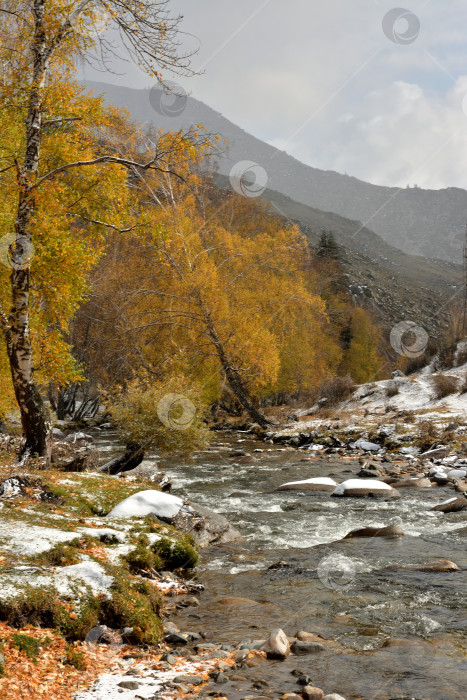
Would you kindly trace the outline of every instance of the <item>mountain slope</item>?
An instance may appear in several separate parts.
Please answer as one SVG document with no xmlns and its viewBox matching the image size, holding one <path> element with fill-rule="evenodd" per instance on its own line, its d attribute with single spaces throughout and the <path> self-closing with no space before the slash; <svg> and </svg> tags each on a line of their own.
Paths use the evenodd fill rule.
<svg viewBox="0 0 467 700">
<path fill-rule="evenodd" d="M 461 266 L 445 261 L 434 260 L 406 254 L 388 244 L 370 229 L 364 228 L 355 236 L 356 222 L 332 213 L 308 207 L 268 188 L 262 198 L 270 202 L 272 211 L 298 225 L 313 246 L 317 245 L 321 231 L 325 229 L 333 231 L 337 242 L 342 248 L 342 259 L 348 275 L 348 289 L 356 304 L 372 311 L 387 332 L 395 325 L 403 320 L 411 320 L 424 327 L 432 337 L 437 336 L 447 325 L 446 305 L 461 288 L 463 276 Z M 230 187 L 228 177 L 218 174 L 213 180 L 220 187 L 226 189 Z"/>
<path fill-rule="evenodd" d="M 219 173 L 228 174 L 234 163 L 244 160 L 255 161 L 265 169 L 268 175 L 270 189 L 292 198 L 297 202 L 326 211 L 333 212 L 353 221 L 354 233 L 361 228 L 361 222 L 373 230 L 386 241 L 406 252 L 458 262 L 462 250 L 465 223 L 467 216 L 467 191 L 461 189 L 425 190 L 418 188 L 402 189 L 376 186 L 336 172 L 320 170 L 306 165 L 249 134 L 200 101 L 189 96 L 182 114 L 170 117 L 162 116 L 150 103 L 150 89 L 134 89 L 102 83 L 88 82 L 88 87 L 104 95 L 109 103 L 127 108 L 134 119 L 166 129 L 186 128 L 194 124 L 203 124 L 209 132 L 221 134 L 227 141 L 230 149 L 219 161 Z"/>
</svg>

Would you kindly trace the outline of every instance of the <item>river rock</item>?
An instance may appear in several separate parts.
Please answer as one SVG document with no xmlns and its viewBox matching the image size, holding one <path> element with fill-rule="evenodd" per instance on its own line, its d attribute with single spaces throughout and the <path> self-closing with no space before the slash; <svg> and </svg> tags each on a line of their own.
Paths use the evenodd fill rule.
<svg viewBox="0 0 467 700">
<path fill-rule="evenodd" d="M 302 693 L 302 697 L 306 700 L 323 700 L 324 696 L 323 690 L 316 687 L 307 685 L 303 688 Z"/>
<path fill-rule="evenodd" d="M 358 477 L 363 478 L 375 478 L 381 475 L 382 469 L 380 466 L 373 463 L 367 463 L 365 462 L 362 467 L 358 473 Z"/>
<path fill-rule="evenodd" d="M 290 482 L 283 484 L 276 489 L 278 491 L 294 490 L 301 491 L 331 492 L 336 488 L 337 484 L 333 479 L 325 477 L 321 478 L 311 478 L 307 480 Z"/>
<path fill-rule="evenodd" d="M 440 486 L 444 486 L 448 484 L 449 484 L 449 479 L 446 473 L 439 471 L 436 472 L 430 476 L 430 479 L 435 483 Z"/>
<path fill-rule="evenodd" d="M 395 499 L 401 497 L 398 491 L 382 481 L 372 480 L 350 479 L 338 485 L 331 495 L 333 497 L 351 497 L 366 498 Z"/>
<path fill-rule="evenodd" d="M 315 642 L 303 641 L 299 640 L 295 640 L 291 646 L 291 650 L 294 655 L 304 655 L 313 654 L 325 650 L 325 648 L 322 644 Z"/>
<path fill-rule="evenodd" d="M 350 449 L 360 449 L 364 451 L 373 452 L 377 452 L 382 449 L 381 445 L 367 441 L 359 438 L 356 442 L 350 444 Z"/>
<path fill-rule="evenodd" d="M 173 519 L 171 524 L 180 529 L 193 535 L 198 545 L 202 547 L 214 544 L 223 544 L 241 540 L 243 539 L 241 533 L 233 527 L 225 517 L 206 507 L 188 500 L 187 504 L 188 508 L 182 509 Z"/>
<path fill-rule="evenodd" d="M 397 480 L 391 484 L 392 487 L 397 489 L 400 488 L 405 488 L 409 487 L 414 488 L 431 488 L 432 484 L 430 480 L 426 478 L 412 478 Z"/>
<path fill-rule="evenodd" d="M 314 634 L 302 630 L 302 631 L 297 632 L 295 636 L 299 641 L 311 642 L 320 643 L 321 638 Z"/>
<path fill-rule="evenodd" d="M 329 694 L 325 696 L 324 696 L 323 700 L 344 700 L 346 699 L 342 696 L 337 694 Z"/>
<path fill-rule="evenodd" d="M 432 510 L 447 513 L 460 512 L 467 509 L 467 499 L 464 495 L 459 497 L 455 497 L 433 507 Z"/>
<path fill-rule="evenodd" d="M 136 690 L 140 687 L 140 683 L 135 681 L 123 681 L 118 683 L 118 687 L 125 689 L 132 690 Z"/>
<path fill-rule="evenodd" d="M 205 681 L 202 676 L 188 675 L 183 674 L 175 677 L 173 680 L 174 683 L 178 683 L 192 685 L 202 685 Z"/>
<path fill-rule="evenodd" d="M 422 564 L 406 565 L 394 564 L 389 568 L 397 569 L 401 569 L 417 571 L 431 573 L 429 572 L 438 573 L 448 573 L 460 571 L 458 565 L 449 560 L 438 560 Z"/>
<path fill-rule="evenodd" d="M 266 642 L 263 647 L 262 650 L 266 652 L 266 657 L 269 659 L 285 659 L 288 655 L 290 651 L 289 648 L 289 643 L 287 637 L 282 629 L 278 628 L 271 631 Z"/>
<path fill-rule="evenodd" d="M 428 459 L 430 460 L 435 459 L 439 459 L 448 455 L 450 451 L 450 447 L 441 446 L 419 454 L 421 459 Z"/>
<path fill-rule="evenodd" d="M 370 526 L 362 528 L 356 529 L 348 533 L 343 539 L 358 537 L 395 537 L 404 536 L 404 532 L 396 525 L 392 525 L 380 528 Z"/>
</svg>

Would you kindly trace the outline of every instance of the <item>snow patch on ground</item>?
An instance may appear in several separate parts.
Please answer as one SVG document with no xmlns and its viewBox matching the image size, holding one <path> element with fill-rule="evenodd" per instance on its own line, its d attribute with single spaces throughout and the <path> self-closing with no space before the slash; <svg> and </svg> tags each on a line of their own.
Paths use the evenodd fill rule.
<svg viewBox="0 0 467 700">
<path fill-rule="evenodd" d="M 56 574 L 54 578 L 54 584 L 61 595 L 69 595 L 73 590 L 73 584 L 78 581 L 86 586 L 89 586 L 94 594 L 106 593 L 113 582 L 113 577 L 106 574 L 102 566 L 93 560 L 85 561 L 78 564 L 61 568 Z"/>
<path fill-rule="evenodd" d="M 113 528 L 101 528 L 82 527 L 78 528 L 79 532 L 102 541 L 114 541 L 123 544 L 126 539 L 125 533 L 123 533 Z"/>
<path fill-rule="evenodd" d="M 75 532 L 68 532 L 57 529 L 33 525 L 23 522 L 2 522 L 0 530 L 0 550 L 14 553 L 23 556 L 33 556 L 49 550 L 57 544 L 72 541 L 79 538 L 79 534 Z"/>
<path fill-rule="evenodd" d="M 49 588 L 54 588 L 58 594 L 67 598 L 78 599 L 90 588 L 94 594 L 107 593 L 114 579 L 107 575 L 101 565 L 91 560 L 87 560 L 75 565 L 54 569 L 27 565 L 16 566 L 7 571 L 2 572 L 2 585 L 0 589 L 0 600 L 10 600 L 15 598 L 24 590 L 26 585 L 31 587 L 44 589 Z"/>
<path fill-rule="evenodd" d="M 188 662 L 179 658 L 176 665 L 170 670 L 159 670 L 152 665 L 141 663 L 134 665 L 134 660 L 119 661 L 112 673 L 108 673 L 102 676 L 86 691 L 77 694 L 74 700 L 127 700 L 133 700 L 137 697 L 144 698 L 152 698 L 163 689 L 164 684 L 171 681 L 178 675 L 184 674 L 189 675 L 205 675 L 216 667 L 216 660 L 203 659 L 198 662 Z M 136 681 L 139 685 L 137 690 L 121 688 L 118 684 L 127 681 Z M 174 697 L 180 695 L 175 689 L 163 693 L 163 697 Z"/>
</svg>

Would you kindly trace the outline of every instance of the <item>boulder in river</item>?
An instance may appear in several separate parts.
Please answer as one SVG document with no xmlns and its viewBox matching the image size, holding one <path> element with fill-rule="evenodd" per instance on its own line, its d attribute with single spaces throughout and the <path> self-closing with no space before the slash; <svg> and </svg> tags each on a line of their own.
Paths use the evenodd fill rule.
<svg viewBox="0 0 467 700">
<path fill-rule="evenodd" d="M 432 510 L 447 513 L 460 512 L 467 509 L 467 499 L 464 495 L 459 497 L 455 497 L 439 504 L 433 507 Z"/>
<path fill-rule="evenodd" d="M 412 478 L 409 478 L 397 480 L 391 483 L 391 486 L 396 489 L 401 488 L 431 488 L 432 484 L 430 480 L 426 478 L 421 478 L 416 477 Z"/>
<path fill-rule="evenodd" d="M 324 696 L 324 693 L 322 689 L 312 686 L 308 685 L 303 688 L 302 693 L 302 697 L 306 700 L 323 700 Z"/>
<path fill-rule="evenodd" d="M 370 526 L 353 530 L 346 535 L 343 539 L 353 538 L 360 537 L 397 537 L 404 536 L 404 532 L 396 525 L 390 525 L 382 528 L 374 527 Z"/>
<path fill-rule="evenodd" d="M 241 540 L 242 536 L 240 532 L 233 527 L 225 517 L 206 507 L 188 500 L 187 507 L 183 509 L 173 518 L 172 523 L 177 528 L 192 534 L 196 541 L 201 546 L 207 546 L 211 544 L 227 543 Z"/>
<path fill-rule="evenodd" d="M 185 502 L 180 498 L 174 495 L 154 490 L 144 490 L 133 495 L 122 501 L 111 510 L 107 517 L 114 518 L 140 517 L 148 515 L 153 515 L 159 519 L 172 525 L 185 532 L 190 532 L 201 547 L 209 544 L 231 542 L 241 539 L 241 534 L 231 526 L 227 519 L 208 508 L 195 503 Z"/>
<path fill-rule="evenodd" d="M 265 652 L 268 659 L 285 659 L 290 652 L 288 639 L 283 630 L 279 628 L 271 631 L 262 649 Z"/>
<path fill-rule="evenodd" d="M 350 479 L 338 485 L 331 495 L 334 497 L 347 497 L 370 498 L 378 498 L 383 500 L 399 498 L 401 497 L 398 491 L 382 481 L 363 479 Z"/>
<path fill-rule="evenodd" d="M 326 477 L 320 478 L 311 478 L 306 480 L 290 482 L 283 484 L 277 488 L 277 491 L 293 490 L 302 491 L 331 492 L 336 488 L 337 484 L 333 479 Z"/>
</svg>

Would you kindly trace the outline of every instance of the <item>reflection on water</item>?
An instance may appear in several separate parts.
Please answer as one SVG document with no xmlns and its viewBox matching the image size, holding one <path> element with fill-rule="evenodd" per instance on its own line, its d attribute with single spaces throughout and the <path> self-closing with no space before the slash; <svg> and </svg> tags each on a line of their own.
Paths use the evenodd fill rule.
<svg viewBox="0 0 467 700">
<path fill-rule="evenodd" d="M 400 501 L 384 502 L 332 498 L 327 494 L 273 491 L 283 482 L 328 475 L 341 482 L 359 469 L 354 461 L 304 454 L 300 451 L 279 448 L 236 436 L 220 434 L 210 449 L 185 462 L 178 459 L 160 460 L 161 468 L 172 476 L 175 494 L 188 497 L 221 512 L 244 534 L 245 542 L 205 550 L 197 576 L 207 587 L 195 614 L 188 609 L 179 613 L 176 622 L 183 627 L 200 629 L 214 640 L 239 643 L 242 639 L 260 639 L 273 627 L 280 626 L 291 636 L 301 628 L 335 641 L 341 646 L 310 657 L 290 657 L 286 662 L 267 662 L 269 686 L 297 692 L 292 670 L 297 667 L 312 676 L 314 684 L 329 692 L 339 692 L 347 698 L 379 700 L 418 698 L 436 700 L 467 699 L 466 628 L 467 556 L 466 552 L 467 518 L 465 513 L 444 515 L 429 510 L 432 506 L 453 494 L 445 488 L 415 491 L 406 488 Z M 392 524 L 400 526 L 406 537 L 391 539 L 371 538 L 337 541 L 354 528 L 371 525 L 381 527 Z M 451 559 L 462 569 L 458 573 L 429 573 L 394 567 L 427 562 L 437 559 Z M 107 460 L 116 447 L 113 436 L 98 438 Z M 232 450 L 245 450 L 255 459 L 245 464 L 241 456 L 229 457 Z M 228 697 L 244 697 L 245 690 L 222 686 Z M 276 568 L 267 568 L 278 562 L 285 562 Z M 241 599 L 225 604 L 224 599 Z"/>
</svg>

